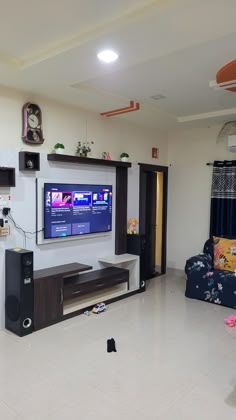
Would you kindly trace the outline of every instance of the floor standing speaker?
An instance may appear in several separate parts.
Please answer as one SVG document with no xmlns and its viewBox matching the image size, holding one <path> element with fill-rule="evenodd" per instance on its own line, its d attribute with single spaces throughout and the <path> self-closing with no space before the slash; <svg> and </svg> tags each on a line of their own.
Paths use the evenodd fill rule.
<svg viewBox="0 0 236 420">
<path fill-rule="evenodd" d="M 34 300 L 33 289 L 33 252 L 23 249 L 18 248 L 14 249 L 10 249 L 6 250 L 6 272 L 5 279 L 6 283 L 5 290 L 5 327 L 19 336 L 27 335 L 33 331 L 33 304 Z"/>
</svg>

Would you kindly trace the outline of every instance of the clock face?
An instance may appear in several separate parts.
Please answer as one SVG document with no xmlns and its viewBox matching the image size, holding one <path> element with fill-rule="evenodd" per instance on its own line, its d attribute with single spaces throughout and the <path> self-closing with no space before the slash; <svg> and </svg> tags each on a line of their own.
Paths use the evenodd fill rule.
<svg viewBox="0 0 236 420">
<path fill-rule="evenodd" d="M 34 114 L 30 114 L 28 117 L 28 121 L 29 127 L 30 127 L 34 129 L 38 127 L 39 123 L 38 117 Z"/>
</svg>

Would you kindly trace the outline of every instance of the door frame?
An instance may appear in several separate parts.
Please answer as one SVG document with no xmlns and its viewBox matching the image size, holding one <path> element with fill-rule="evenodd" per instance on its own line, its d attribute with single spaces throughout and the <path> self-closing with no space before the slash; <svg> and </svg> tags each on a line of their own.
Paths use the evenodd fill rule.
<svg viewBox="0 0 236 420">
<path fill-rule="evenodd" d="M 168 167 L 166 166 L 154 165 L 152 164 L 138 163 L 140 168 L 139 171 L 140 175 L 139 192 L 139 218 L 140 222 L 145 216 L 145 213 L 141 198 L 143 195 L 143 182 L 145 175 L 145 173 L 150 172 L 154 173 L 159 172 L 163 173 L 163 198 L 162 221 L 162 245 L 161 268 L 161 274 L 166 274 L 166 266 L 167 244 L 167 215 L 168 193 Z"/>
</svg>

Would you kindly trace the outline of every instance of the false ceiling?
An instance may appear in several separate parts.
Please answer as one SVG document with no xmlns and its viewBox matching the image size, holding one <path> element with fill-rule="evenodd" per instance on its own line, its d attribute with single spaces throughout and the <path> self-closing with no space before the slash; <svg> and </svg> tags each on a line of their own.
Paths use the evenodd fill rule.
<svg viewBox="0 0 236 420">
<path fill-rule="evenodd" d="M 216 91 L 209 88 L 209 82 L 214 79 L 218 69 L 228 62 L 236 58 L 236 32 L 235 27 L 236 13 L 235 0 L 227 0 L 227 8 L 222 0 L 60 0 L 46 0 L 39 2 L 35 0 L 12 0 L 8 2 L 0 0 L 1 13 L 0 18 L 0 84 L 33 93 L 43 95 L 99 113 L 111 109 L 127 106 L 132 98 L 142 104 L 140 111 L 116 117 L 154 128 L 167 128 L 181 125 L 228 121 L 236 117 L 236 93 L 225 91 Z M 109 65 L 99 62 L 96 56 L 97 52 L 106 48 L 112 48 L 120 54 L 119 60 Z"/>
</svg>

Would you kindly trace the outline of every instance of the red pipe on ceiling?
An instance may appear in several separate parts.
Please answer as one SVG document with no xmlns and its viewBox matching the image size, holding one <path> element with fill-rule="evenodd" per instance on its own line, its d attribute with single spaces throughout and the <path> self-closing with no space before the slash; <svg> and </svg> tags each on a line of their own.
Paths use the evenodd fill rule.
<svg viewBox="0 0 236 420">
<path fill-rule="evenodd" d="M 139 110 L 140 110 L 140 104 L 138 103 L 137 102 L 134 108 L 130 108 L 126 110 L 117 110 L 116 112 L 110 113 L 105 116 L 110 117 L 118 115 L 127 113 L 132 112 Z"/>
<path fill-rule="evenodd" d="M 138 102 L 134 107 L 134 101 L 130 101 L 130 105 L 127 107 L 117 109 L 109 111 L 104 112 L 99 115 L 110 117 L 108 116 L 113 116 L 118 115 L 129 112 L 132 112 L 140 109 L 140 105 Z"/>
</svg>

